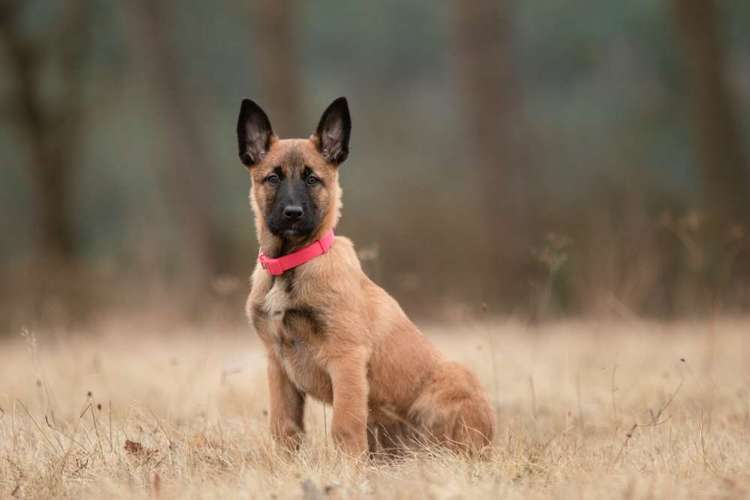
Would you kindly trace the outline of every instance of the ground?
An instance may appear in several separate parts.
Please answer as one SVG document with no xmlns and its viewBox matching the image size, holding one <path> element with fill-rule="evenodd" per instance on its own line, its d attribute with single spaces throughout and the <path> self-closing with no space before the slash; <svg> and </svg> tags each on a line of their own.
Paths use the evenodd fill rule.
<svg viewBox="0 0 750 500">
<path fill-rule="evenodd" d="M 191 328 L 154 331 L 122 321 L 81 334 L 62 334 L 53 330 L 10 334 L 0 345 L 0 498 L 338 498 L 729 498 L 750 496 L 750 321 L 731 319 L 664 324 L 629 320 L 572 322 L 530 326 L 510 321 L 466 323 L 450 327 L 425 325 L 425 331 L 448 356 L 466 363 L 478 374 L 498 408 L 498 431 L 491 460 L 479 461 L 427 450 L 398 462 L 353 463 L 337 454 L 327 433 L 331 410 L 314 401 L 307 407 L 308 437 L 301 453 L 288 458 L 274 448 L 267 427 L 267 397 L 262 349 L 249 329 Z"/>
</svg>

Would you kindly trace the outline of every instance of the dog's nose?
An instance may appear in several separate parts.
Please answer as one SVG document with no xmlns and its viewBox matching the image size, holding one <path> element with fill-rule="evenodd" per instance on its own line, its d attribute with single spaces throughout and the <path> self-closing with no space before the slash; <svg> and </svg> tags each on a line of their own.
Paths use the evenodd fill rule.
<svg viewBox="0 0 750 500">
<path fill-rule="evenodd" d="M 300 218 L 303 214 L 303 210 L 301 206 L 295 205 L 285 206 L 283 213 L 284 217 L 291 220 L 296 220 Z"/>
</svg>

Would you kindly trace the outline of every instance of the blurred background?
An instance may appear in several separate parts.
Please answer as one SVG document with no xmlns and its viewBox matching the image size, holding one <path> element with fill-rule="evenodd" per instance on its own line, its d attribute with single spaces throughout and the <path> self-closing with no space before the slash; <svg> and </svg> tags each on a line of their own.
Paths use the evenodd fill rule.
<svg viewBox="0 0 750 500">
<path fill-rule="evenodd" d="M 675 317 L 741 313 L 750 303 L 750 123 L 750 3 L 743 0 L 458 1 L 309 2 L 285 0 L 203 2 L 196 0 L 0 0 L 0 333 L 45 323 L 64 328 L 108 317 L 146 315 L 197 322 L 244 322 L 243 304 L 258 248 L 247 198 L 250 179 L 237 157 L 235 126 L 241 98 L 252 97 L 267 111 L 278 136 L 307 137 L 327 104 L 341 94 L 348 97 L 353 117 L 351 155 L 341 169 L 345 209 L 338 232 L 354 239 L 368 273 L 418 318 L 455 320 L 482 315 L 509 315 L 539 321 L 575 315 Z"/>
</svg>

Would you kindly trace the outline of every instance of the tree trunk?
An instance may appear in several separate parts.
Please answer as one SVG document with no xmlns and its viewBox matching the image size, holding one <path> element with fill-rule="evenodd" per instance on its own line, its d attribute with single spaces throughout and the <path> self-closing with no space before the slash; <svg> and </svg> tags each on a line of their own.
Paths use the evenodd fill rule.
<svg viewBox="0 0 750 500">
<path fill-rule="evenodd" d="M 725 57 L 719 34 L 720 22 L 717 4 L 714 0 L 672 0 L 685 64 L 686 78 L 688 85 L 697 155 L 702 175 L 707 212 L 717 221 L 724 225 L 743 224 L 748 230 L 747 224 L 750 219 L 750 189 L 747 166 L 743 153 L 737 118 L 733 112 L 734 106 L 726 80 Z"/>
<path fill-rule="evenodd" d="M 266 110 L 271 114 L 274 131 L 277 135 L 289 137 L 309 133 L 313 124 L 301 124 L 301 83 L 300 62 L 297 57 L 295 27 L 293 15 L 298 9 L 295 0 L 258 0 L 252 3 L 252 13 L 255 54 L 257 66 L 253 72 L 260 80 L 261 92 L 258 99 Z"/>
<path fill-rule="evenodd" d="M 455 0 L 453 5 L 454 37 L 461 95 L 466 113 L 469 135 L 473 142 L 471 159 L 477 163 L 473 167 L 481 180 L 477 185 L 480 192 L 482 216 L 486 225 L 486 231 L 480 244 L 490 250 L 486 269 L 497 270 L 488 289 L 490 293 L 505 292 L 503 298 L 518 297 L 526 292 L 522 272 L 530 262 L 530 226 L 528 133 L 523 112 L 521 87 L 513 60 L 510 7 L 507 1 L 486 0 L 468 1 Z"/>
<path fill-rule="evenodd" d="M 77 253 L 74 242 L 74 235 L 70 204 L 71 180 L 68 165 L 53 159 L 47 152 L 47 147 L 36 145 L 32 162 L 32 175 L 34 203 L 38 237 L 39 255 L 50 265 L 65 264 L 71 264 L 75 258 Z"/>
<path fill-rule="evenodd" d="M 187 294 L 195 296 L 204 294 L 209 288 L 209 282 L 219 267 L 218 237 L 213 221 L 211 205 L 213 183 L 208 168 L 212 164 L 203 146 L 202 134 L 194 117 L 193 101 L 185 86 L 179 70 L 178 55 L 168 42 L 169 25 L 164 0 L 133 0 L 125 3 L 132 31 L 129 37 L 133 50 L 159 103 L 169 145 L 169 160 L 161 165 L 161 179 L 180 228 L 184 244 L 177 251 L 184 267 L 180 282 Z"/>
<path fill-rule="evenodd" d="M 14 80 L 12 99 L 16 123 L 28 142 L 29 152 L 29 169 L 34 200 L 33 207 L 35 222 L 37 255 L 47 266 L 56 267 L 71 265 L 76 255 L 74 228 L 71 215 L 70 194 L 77 152 L 80 141 L 80 127 L 83 106 L 81 69 L 85 53 L 88 49 L 87 15 L 89 6 L 85 0 L 80 0 L 67 3 L 57 37 L 51 36 L 50 44 L 45 40 L 29 40 L 21 30 L 20 17 L 23 2 L 5 2 L 0 7 L 0 35 L 5 46 L 9 69 Z M 60 93 L 51 99 L 45 99 L 41 90 L 39 65 L 43 57 L 57 56 L 61 62 Z"/>
<path fill-rule="evenodd" d="M 30 155 L 29 171 L 32 184 L 33 203 L 37 236 L 37 254 L 48 264 L 55 266 L 73 262 L 76 252 L 74 246 L 74 231 L 70 211 L 71 174 L 74 169 L 72 149 L 76 143 L 77 138 L 71 129 L 65 136 L 65 140 L 55 145 L 56 140 L 52 129 L 55 125 L 50 123 L 44 112 L 38 95 L 37 82 L 33 75 L 33 69 L 19 70 L 19 85 L 17 95 L 17 103 L 20 108 L 19 119 L 29 143 Z M 20 68 L 27 65 L 19 60 L 16 66 Z"/>
</svg>

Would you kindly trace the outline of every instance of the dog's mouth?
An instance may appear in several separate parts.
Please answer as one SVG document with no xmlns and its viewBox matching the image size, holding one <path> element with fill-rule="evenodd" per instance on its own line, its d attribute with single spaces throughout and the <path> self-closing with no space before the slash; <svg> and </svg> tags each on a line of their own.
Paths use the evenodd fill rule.
<svg viewBox="0 0 750 500">
<path fill-rule="evenodd" d="M 275 226 L 272 224 L 268 224 L 271 231 L 275 236 L 287 239 L 296 239 L 308 236 L 313 233 L 313 228 L 308 224 L 303 221 L 298 221 L 290 224 L 285 224 L 282 226 Z"/>
</svg>

